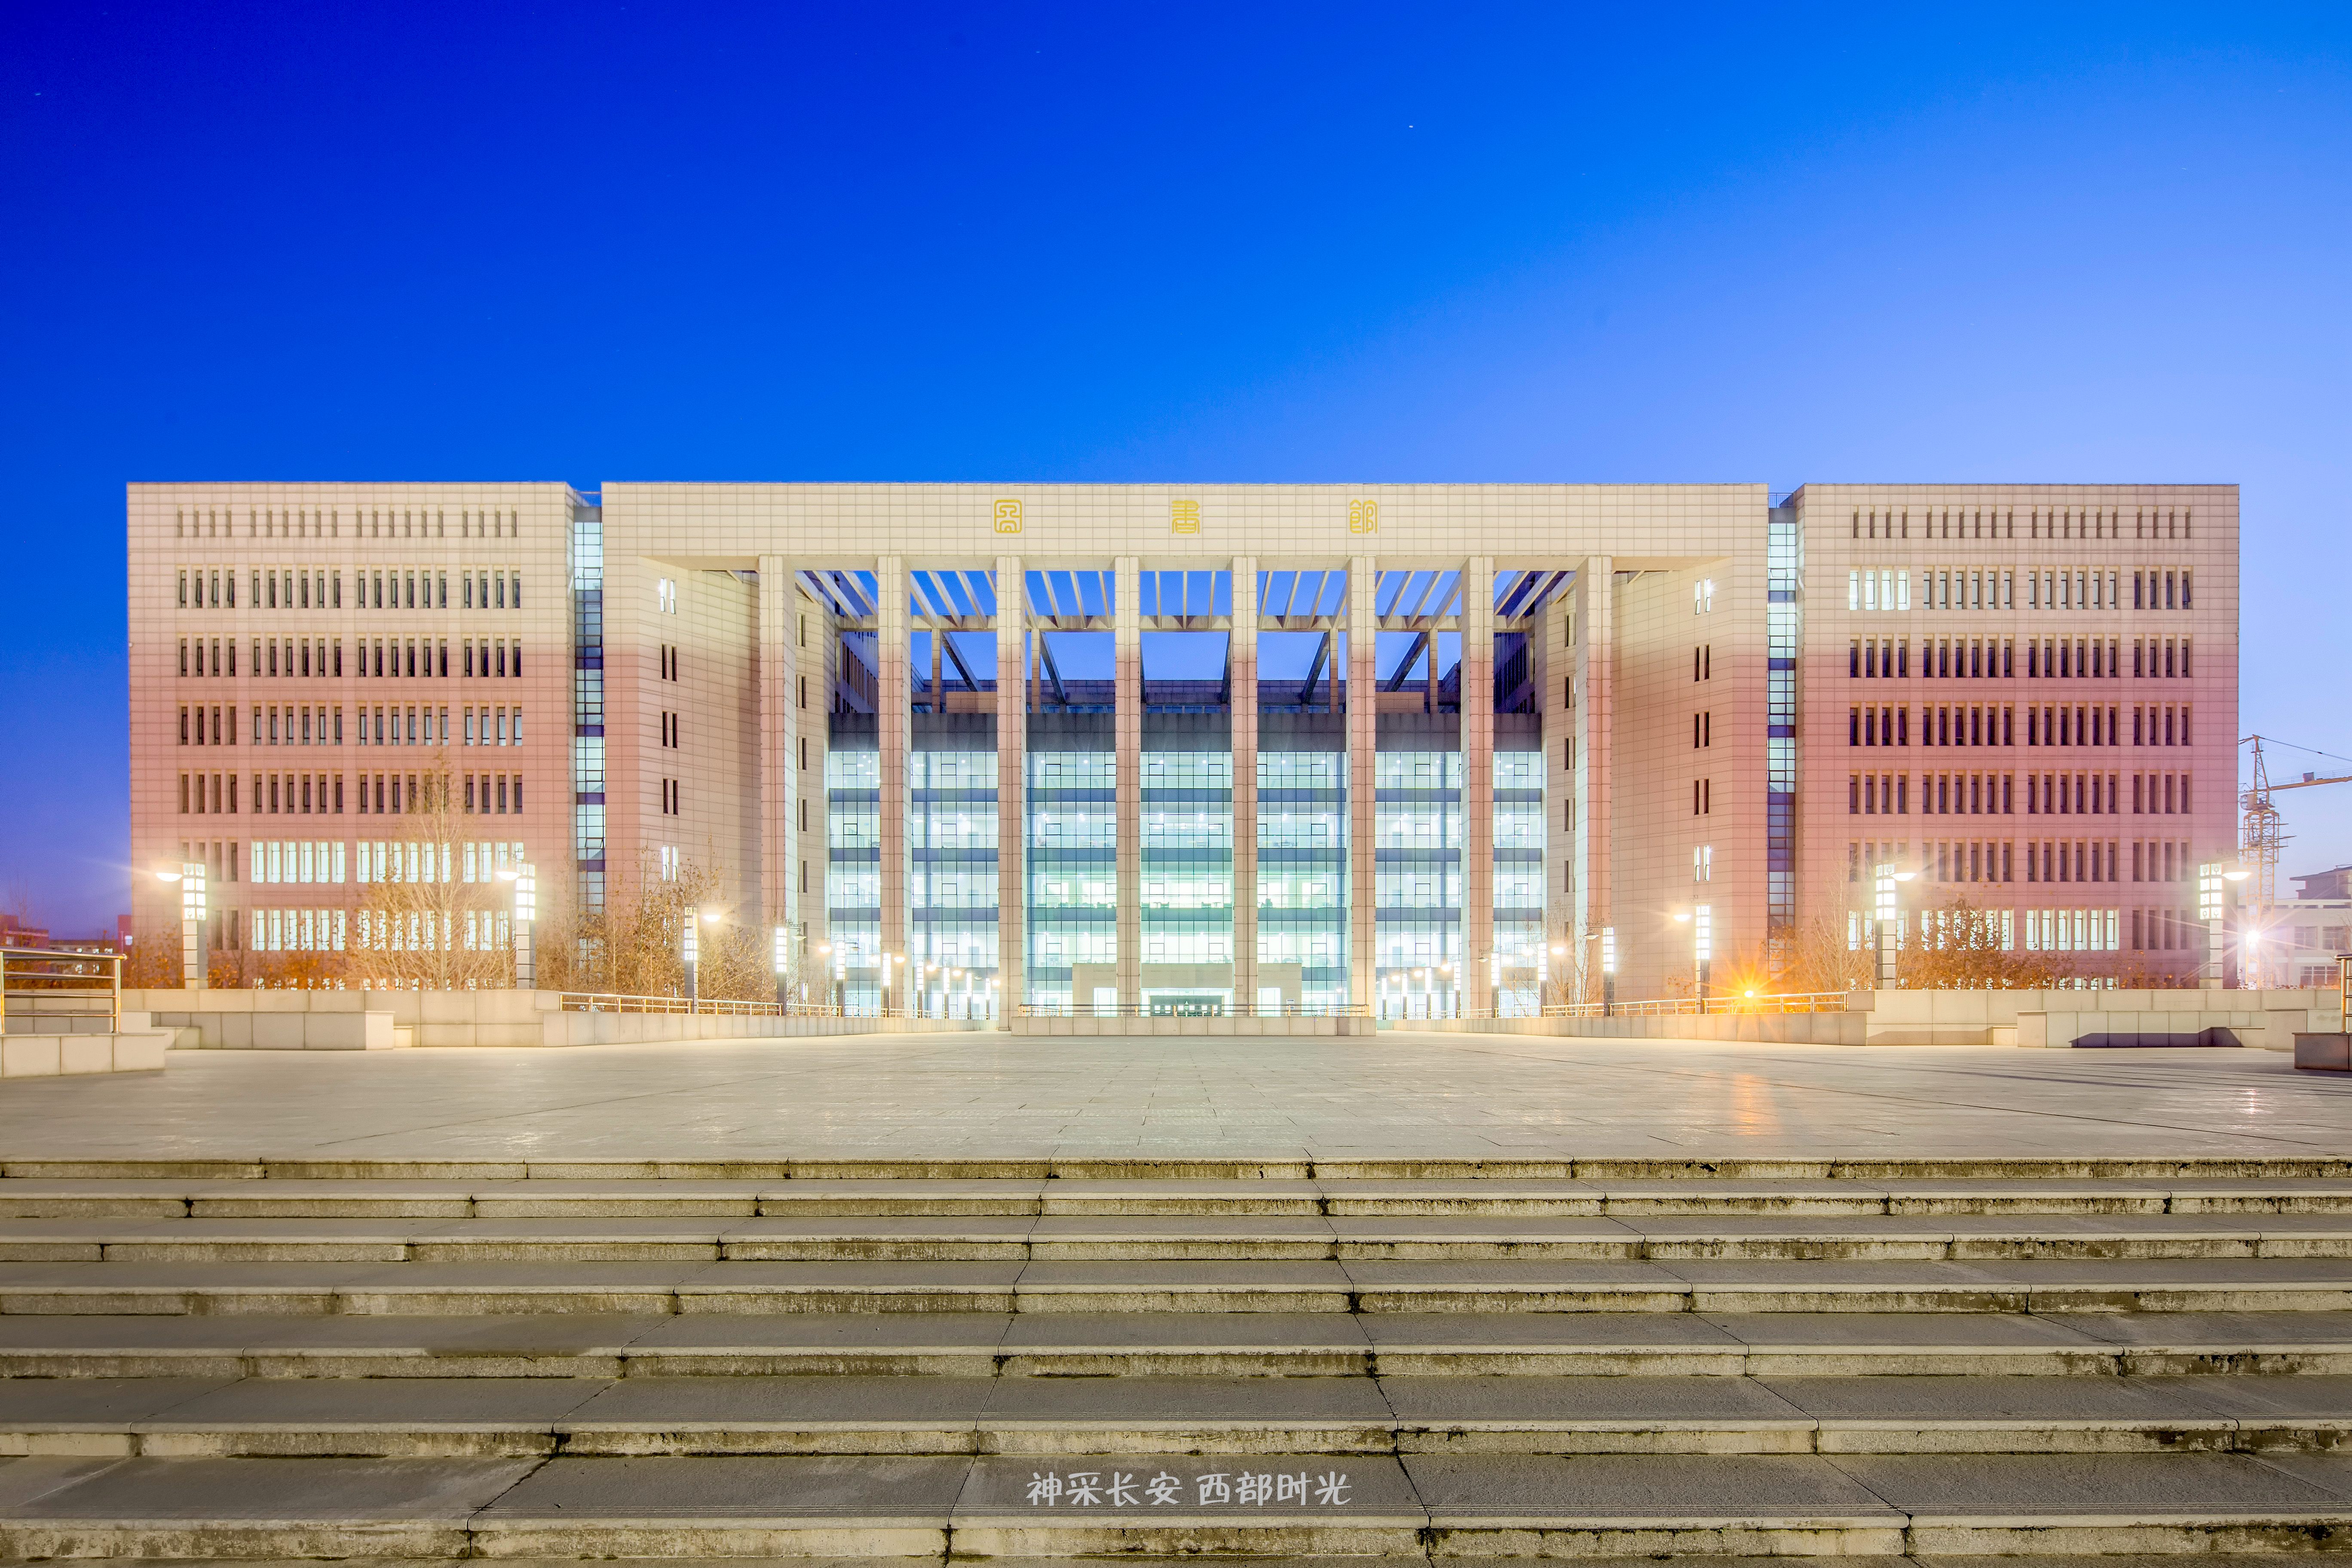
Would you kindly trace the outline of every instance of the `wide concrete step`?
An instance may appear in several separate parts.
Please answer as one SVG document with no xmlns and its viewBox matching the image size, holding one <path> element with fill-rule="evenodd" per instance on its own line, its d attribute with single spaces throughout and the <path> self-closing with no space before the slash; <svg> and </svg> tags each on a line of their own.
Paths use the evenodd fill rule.
<svg viewBox="0 0 2352 1568">
<path fill-rule="evenodd" d="M 624 1378 L 861 1375 L 1006 1378 L 1527 1376 L 1964 1376 L 2094 1378 L 2252 1373 L 2352 1374 L 2352 1312 L 2209 1314 L 1721 1313 L 1233 1313 L 891 1314 L 0 1316 L 0 1378 Z"/>
<path fill-rule="evenodd" d="M 507 1262 L 928 1261 L 949 1262 L 1244 1261 L 1731 1260 L 1956 1261 L 2023 1259 L 2352 1258 L 2352 1214 L 2245 1215 L 939 1215 L 726 1217 L 667 1214 L 475 1218 L 404 1216 L 262 1217 L 92 1215 L 0 1219 L 0 1262 Z"/>
<path fill-rule="evenodd" d="M 1766 1312 L 2310 1312 L 2352 1309 L 2352 1259 L 2188 1258 L 1934 1261 L 1669 1259 L 1665 1260 L 1228 1260 L 326 1262 L 69 1261 L 0 1263 L 0 1311 L 8 1314 L 287 1314 L 963 1312 L 1381 1313 Z"/>
<path fill-rule="evenodd" d="M 753 1182 L 870 1180 L 943 1182 L 1203 1182 L 1635 1181 L 1882 1184 L 1912 1181 L 2204 1183 L 2352 1181 L 2352 1155 L 2266 1153 L 2205 1156 L 2128 1155 L 1735 1156 L 1461 1157 L 1414 1155 L 1340 1157 L 1188 1155 L 868 1156 L 768 1159 L 642 1158 L 564 1159 L 328 1156 L 0 1157 L 0 1180 L 325 1181 L 417 1180 L 498 1183 L 527 1180 Z"/>
<path fill-rule="evenodd" d="M 2003 1162 L 1985 1162 L 1994 1174 L 1949 1173 L 1954 1162 L 1892 1163 L 1879 1174 L 1728 1173 L 1663 1162 L 1648 1173 L 1496 1169 L 1478 1173 L 1402 1175 L 1259 1173 L 1258 1168 L 1202 1175 L 1194 1162 L 1134 1163 L 1139 1175 L 972 1175 L 961 1165 L 877 1164 L 898 1174 L 860 1174 L 866 1163 L 739 1175 L 657 1173 L 706 1167 L 661 1163 L 598 1176 L 593 1167 L 394 1163 L 16 1162 L 0 1180 L 0 1218 L 540 1218 L 650 1216 L 729 1218 L 1126 1216 L 1454 1217 L 1796 1215 L 1921 1217 L 1979 1215 L 2352 1215 L 2352 1175 L 2340 1162 L 2284 1162 L 2285 1173 L 2262 1174 L 2225 1163 L 2213 1174 L 2133 1173 L 2147 1163 L 2115 1163 L 2104 1174 L 2005 1174 Z"/>
<path fill-rule="evenodd" d="M 0 1384 L 0 1455 L 152 1458 L 363 1457 L 417 1458 L 604 1455 L 1522 1454 L 2316 1453 L 2336 1450 L 2352 1432 L 2352 1375 L 2022 1379 L 2001 1377 L 1629 1377 L 1021 1378 L 867 1376 L 775 1377 L 197 1379 L 16 1380 Z"/>
<path fill-rule="evenodd" d="M 12 1557 L 745 1557 L 1055 1558 L 1120 1554 L 1340 1554 L 1402 1559 L 1507 1555 L 1644 1556 L 2103 1554 L 2307 1551 L 2352 1527 L 2352 1458 L 2330 1454 L 2184 1453 L 2066 1455 L 1219 1455 L 540 1457 L 439 1459 L 31 1457 L 0 1463 L 0 1551 Z"/>
</svg>

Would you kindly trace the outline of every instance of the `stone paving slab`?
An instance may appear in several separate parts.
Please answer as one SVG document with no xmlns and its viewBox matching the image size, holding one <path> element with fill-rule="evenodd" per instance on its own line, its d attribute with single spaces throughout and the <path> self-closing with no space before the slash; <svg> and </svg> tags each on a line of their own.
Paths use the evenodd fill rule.
<svg viewBox="0 0 2352 1568">
<path fill-rule="evenodd" d="M 1040 1176 L 1056 1160 L 1093 1176 L 1147 1150 L 1272 1173 L 1285 1161 L 1405 1177 L 1411 1159 L 1485 1163 L 1792 1161 L 2018 1157 L 2052 1168 L 2103 1157 L 2339 1162 L 2352 1153 L 2352 1096 L 2268 1052 L 2036 1052 L 1958 1047 L 1875 1050 L 1690 1042 L 1618 1042 L 1386 1032 L 1346 1040 L 1025 1038 L 985 1035 L 587 1047 L 561 1052 L 183 1053 L 155 1079 L 58 1079 L 26 1084 L 0 1108 L 0 1149 L 9 1169 L 59 1176 L 33 1163 L 125 1158 L 213 1162 L 216 1176 L 240 1176 L 263 1159 L 309 1158 L 313 1174 L 403 1173 L 400 1160 L 463 1160 L 481 1176 L 655 1171 L 683 1149 L 778 1175 L 816 1161 L 843 1174 L 915 1152 L 970 1160 L 1024 1159 L 1034 1169 L 975 1173 Z"/>
<path fill-rule="evenodd" d="M 1109 1453 L 1805 1454 L 2307 1451 L 2333 1448 L 2352 1423 L 2352 1378 L 1916 1378 L 1239 1377 L 1026 1378 L 857 1376 L 511 1379 L 89 1380 L 0 1385 L 0 1438 L 19 1452 L 178 1456 L 459 1456 L 564 1452 L 574 1455 Z"/>
<path fill-rule="evenodd" d="M 1207 1557 L 1256 1544 L 1274 1555 L 1298 1542 L 1373 1555 L 1407 1551 L 1426 1527 L 1439 1552 L 1496 1552 L 1537 1546 L 1601 1560 L 1630 1548 L 1738 1554 L 1852 1547 L 1850 1554 L 2000 1546 L 2128 1553 L 2151 1550 L 2288 1548 L 2352 1520 L 2352 1460 L 2335 1455 L 1166 1455 L 590 1457 L 522 1460 L 24 1459 L 0 1462 L 0 1542 L 16 1554 L 230 1558 L 266 1555 L 439 1558 L 471 1556 L 837 1555 L 840 1548 L 899 1556 L 1005 1552 L 1052 1543 L 1084 1552 L 1182 1550 Z"/>
<path fill-rule="evenodd" d="M 1891 1506 L 1911 1512 L 1969 1516 L 2190 1515 L 2282 1509 L 2316 1508 L 2341 1514 L 2352 1501 L 2352 1464 L 2336 1456 L 2248 1456 L 2190 1453 L 2175 1455 L 2104 1455 L 1839 1456 L 1836 1467 Z"/>
</svg>

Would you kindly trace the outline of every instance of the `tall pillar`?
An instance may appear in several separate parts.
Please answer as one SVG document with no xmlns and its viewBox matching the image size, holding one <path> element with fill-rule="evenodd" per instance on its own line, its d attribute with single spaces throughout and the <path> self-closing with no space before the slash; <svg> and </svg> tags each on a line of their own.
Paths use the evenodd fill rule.
<svg viewBox="0 0 2352 1568">
<path fill-rule="evenodd" d="M 1494 563 L 1492 557 L 1474 557 L 1466 563 L 1461 581 L 1462 597 L 1459 737 L 1464 757 L 1464 926 L 1462 995 L 1465 1006 L 1475 1014 L 1495 1007 L 1492 974 L 1494 939 L 1493 752 L 1494 749 Z"/>
<path fill-rule="evenodd" d="M 761 851 L 758 905 L 765 932 L 763 951 L 772 943 L 774 927 L 785 929 L 788 956 L 799 961 L 800 913 L 796 876 L 799 715 L 797 705 L 799 595 L 793 565 L 782 555 L 763 554 L 759 559 L 759 615 L 758 689 L 760 708 Z"/>
<path fill-rule="evenodd" d="M 1587 557 L 1579 567 L 1573 596 L 1575 641 L 1571 660 L 1577 703 L 1570 722 L 1577 746 L 1572 795 L 1576 814 L 1569 847 L 1580 904 L 1575 913 L 1577 933 L 1589 973 L 1600 973 L 1601 930 L 1614 925 L 1612 845 L 1613 734 L 1614 612 L 1613 558 Z M 1629 933 L 1620 931 L 1618 945 L 1622 955 Z"/>
<path fill-rule="evenodd" d="M 1027 617 L 1024 577 L 1020 557 L 1001 556 L 996 561 L 996 747 L 998 768 L 998 969 L 1001 1017 L 1008 1024 L 1025 999 L 1025 755 L 1029 688 L 1024 677 Z"/>
<path fill-rule="evenodd" d="M 1377 948 L 1374 805 L 1377 734 L 1377 687 L 1374 558 L 1359 555 L 1348 563 L 1346 719 L 1349 763 L 1348 797 L 1349 816 L 1349 1002 L 1367 1008 L 1373 1001 Z"/>
<path fill-rule="evenodd" d="M 1140 913 L 1142 668 L 1138 557 L 1118 557 L 1115 562 L 1114 612 L 1117 876 L 1116 968 L 1119 1002 L 1123 1009 L 1140 1006 L 1141 929 Z"/>
<path fill-rule="evenodd" d="M 879 824 L 880 952 L 908 955 L 909 932 L 907 778 L 911 758 L 910 636 L 908 570 L 903 557 L 885 556 L 877 562 L 877 584 Z M 904 1005 L 911 999 L 914 961 L 892 966 L 883 959 L 884 1004 Z"/>
<path fill-rule="evenodd" d="M 1581 950 L 1570 946 L 1576 921 L 1570 829 L 1574 805 L 1572 710 L 1565 688 L 1572 666 L 1567 641 L 1573 623 L 1570 594 L 1555 595 L 1528 632 L 1532 683 L 1539 721 L 1543 756 L 1543 904 L 1542 950 L 1538 955 L 1539 1005 L 1585 998 L 1576 985 Z M 1554 944 L 1566 951 L 1553 953 Z"/>
<path fill-rule="evenodd" d="M 1257 691 L 1258 590 L 1256 560 L 1239 556 L 1233 561 L 1227 686 L 1232 754 L 1233 931 L 1233 984 L 1236 1012 L 1255 1015 L 1258 986 L 1257 763 L 1259 745 L 1259 708 Z"/>
</svg>

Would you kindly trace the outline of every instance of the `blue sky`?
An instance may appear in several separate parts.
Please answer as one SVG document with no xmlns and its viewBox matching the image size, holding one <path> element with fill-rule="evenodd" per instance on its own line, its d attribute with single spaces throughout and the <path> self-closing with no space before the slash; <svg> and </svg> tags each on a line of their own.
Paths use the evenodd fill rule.
<svg viewBox="0 0 2352 1568">
<path fill-rule="evenodd" d="M 16 722 L 0 756 L 0 895 L 66 927 L 105 921 L 126 898 L 121 485 L 164 479 L 1533 480 L 2184 480 L 2244 486 L 2246 728 L 2352 756 L 2352 684 L 2343 675 L 2352 199 L 2352 10 L 2323 5 L 1157 7 L 675 6 L 568 5 L 15 5 L 0 19 L 0 432 L 9 583 L 0 666 Z M 2352 785 L 2289 795 L 2288 873 L 2352 859 Z"/>
</svg>

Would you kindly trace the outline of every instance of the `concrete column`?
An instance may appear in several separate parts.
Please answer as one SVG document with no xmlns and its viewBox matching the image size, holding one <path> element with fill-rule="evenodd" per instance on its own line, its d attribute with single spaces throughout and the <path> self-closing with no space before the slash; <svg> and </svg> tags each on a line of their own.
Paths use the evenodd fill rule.
<svg viewBox="0 0 2352 1568">
<path fill-rule="evenodd" d="M 1494 563 L 1491 557 L 1471 557 L 1462 576 L 1461 658 L 1459 737 L 1465 761 L 1463 1005 L 1475 1014 L 1495 1006 L 1491 970 L 1494 938 L 1493 753 L 1494 750 Z"/>
<path fill-rule="evenodd" d="M 1255 1011 L 1258 984 L 1257 763 L 1259 744 L 1259 708 L 1257 695 L 1258 583 L 1256 560 L 1252 557 L 1236 557 L 1232 564 L 1232 622 L 1228 663 L 1228 690 L 1233 774 L 1234 915 L 1234 988 L 1236 1011 L 1248 1016 Z"/>
<path fill-rule="evenodd" d="M 1577 706 L 1570 720 L 1578 752 L 1572 786 L 1577 814 L 1569 846 L 1580 904 L 1573 918 L 1590 973 L 1600 973 L 1601 930 L 1615 924 L 1612 856 L 1614 614 L 1613 558 L 1587 557 L 1579 567 L 1573 595 L 1576 637 L 1571 660 Z M 1619 931 L 1621 967 L 1629 933 Z"/>
<path fill-rule="evenodd" d="M 1358 556 L 1348 561 L 1346 721 L 1349 760 L 1349 1004 L 1367 1007 L 1373 1000 L 1376 960 L 1374 790 L 1377 736 L 1377 689 L 1374 557 Z"/>
<path fill-rule="evenodd" d="M 800 780 L 796 763 L 800 717 L 797 703 L 799 595 L 793 565 L 782 555 L 763 554 L 759 559 L 759 612 L 758 688 L 760 709 L 761 848 L 758 905 L 765 931 L 763 952 L 772 946 L 774 927 L 786 928 L 789 955 L 798 956 L 800 910 L 797 880 L 798 839 L 796 816 Z"/>
<path fill-rule="evenodd" d="M 908 569 L 903 557 L 885 556 L 877 565 L 877 741 L 879 771 L 880 915 L 879 941 L 882 953 L 908 954 L 909 932 L 907 778 L 911 756 L 910 634 Z M 908 976 L 915 964 L 889 965 L 885 959 L 885 1004 L 905 1005 L 914 994 Z"/>
<path fill-rule="evenodd" d="M 1025 998 L 1025 754 L 1029 687 L 1024 678 L 1026 626 L 1025 581 L 1020 557 L 1002 555 L 996 562 L 996 746 L 998 763 L 998 847 L 999 865 L 998 972 L 1001 1016 L 1009 1023 Z"/>
<path fill-rule="evenodd" d="M 1120 556 L 1115 560 L 1115 711 L 1117 850 L 1116 973 L 1121 1007 L 1139 1006 L 1141 954 L 1140 906 L 1140 746 L 1143 713 L 1139 559 Z"/>
<path fill-rule="evenodd" d="M 1546 606 L 1538 621 L 1528 628 L 1532 680 L 1539 719 L 1544 761 L 1543 951 L 1538 956 L 1540 1003 L 1584 999 L 1574 986 L 1581 951 L 1570 944 L 1574 917 L 1569 878 L 1570 837 L 1566 825 L 1575 799 L 1570 760 L 1574 750 L 1571 710 L 1567 703 L 1565 687 L 1571 666 L 1567 643 L 1571 624 L 1571 594 L 1559 594 Z M 1555 942 L 1568 950 L 1556 955 L 1549 951 Z"/>
</svg>

